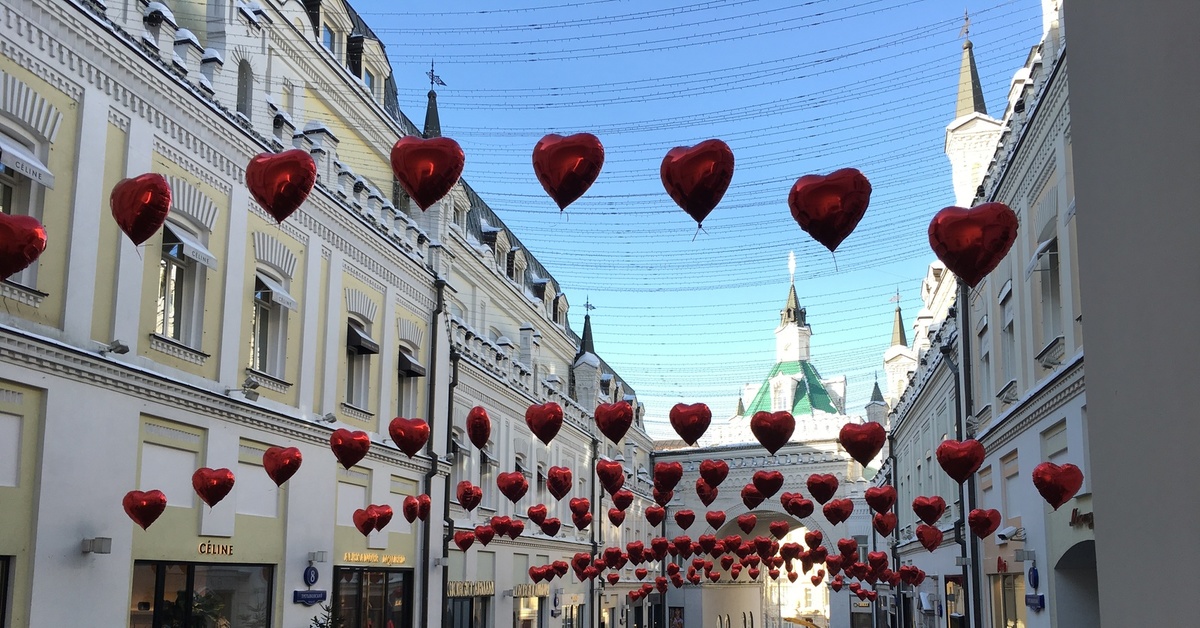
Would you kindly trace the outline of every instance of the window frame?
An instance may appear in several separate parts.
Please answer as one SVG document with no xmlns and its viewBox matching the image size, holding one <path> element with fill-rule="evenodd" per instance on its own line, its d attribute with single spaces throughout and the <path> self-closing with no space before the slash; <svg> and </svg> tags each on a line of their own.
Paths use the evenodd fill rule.
<svg viewBox="0 0 1200 628">
<path fill-rule="evenodd" d="M 254 85 L 255 81 L 253 69 L 247 59 L 241 59 L 237 65 L 236 102 L 236 111 L 248 120 L 253 120 Z"/>
<path fill-rule="evenodd" d="M 6 166 L 0 165 L 0 181 L 6 184 L 11 190 L 11 198 L 7 203 L 12 206 L 3 212 L 12 215 L 32 216 L 42 223 L 46 185 Z M 31 139 L 28 135 L 15 131 L 7 118 L 0 118 L 0 134 L 12 143 L 20 146 L 44 163 L 45 143 Z M 39 263 L 35 263 L 3 280 L 29 289 L 36 289 Z"/>
<path fill-rule="evenodd" d="M 347 359 L 344 400 L 347 405 L 370 413 L 370 399 L 371 361 L 370 356 L 378 353 L 377 344 L 373 347 L 362 344 L 356 347 L 351 344 L 352 338 L 351 328 L 367 340 L 371 340 L 369 324 L 352 316 L 347 319 L 347 343 L 346 347 Z"/>
<path fill-rule="evenodd" d="M 202 347 L 204 300 L 208 266 L 188 254 L 189 238 L 202 247 L 201 237 L 188 228 L 175 221 L 169 221 L 164 224 L 160 249 L 160 269 L 156 299 L 154 335 L 197 351 Z M 177 268 L 181 276 L 178 282 L 182 284 L 177 290 L 176 301 L 178 335 L 164 328 L 166 321 L 161 320 L 164 307 L 164 264 L 169 263 Z M 168 238 L 173 238 L 177 251 L 171 254 L 167 251 Z"/>
<path fill-rule="evenodd" d="M 151 566 L 154 570 L 155 583 L 153 600 L 150 607 L 152 628 L 168 628 L 169 624 L 164 616 L 166 612 L 166 568 L 172 566 L 183 566 L 187 593 L 190 599 L 195 595 L 196 567 L 265 569 L 269 570 L 265 590 L 266 602 L 263 608 L 266 615 L 264 625 L 273 625 L 275 605 L 275 590 L 278 574 L 277 565 L 254 563 L 227 563 L 162 560 L 135 560 L 133 567 L 135 572 L 139 566 Z M 190 625 L 193 619 L 192 614 L 194 604 L 186 607 L 184 618 L 185 624 Z M 131 612 L 138 611 L 131 601 Z"/>
<path fill-rule="evenodd" d="M 254 276 L 254 288 L 251 293 L 250 360 L 250 370 L 282 380 L 285 364 L 288 316 L 289 309 L 270 296 L 275 290 L 262 279 L 269 279 L 286 291 L 285 283 L 263 269 L 256 269 Z M 265 347 L 260 349 L 257 342 L 261 340 Z M 261 321 L 265 318 L 265 330 Z"/>
</svg>

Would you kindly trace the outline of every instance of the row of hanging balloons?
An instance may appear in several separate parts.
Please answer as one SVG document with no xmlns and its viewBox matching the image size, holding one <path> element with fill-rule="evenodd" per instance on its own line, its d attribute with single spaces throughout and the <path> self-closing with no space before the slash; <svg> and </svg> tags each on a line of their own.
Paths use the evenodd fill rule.
<svg viewBox="0 0 1200 628">
<path fill-rule="evenodd" d="M 986 203 L 971 209 L 948 207 L 935 214 L 927 233 L 934 254 L 972 288 L 997 266 L 1014 243 L 1019 225 L 1015 213 L 1003 203 Z M 872 186 L 858 169 L 844 168 L 827 175 L 805 175 L 796 181 L 787 197 L 791 215 L 800 227 L 832 252 L 854 231 L 868 208 Z M 712 138 L 694 146 L 673 148 L 664 156 L 659 173 L 667 194 L 700 225 L 721 201 L 732 179 L 735 157 L 726 142 Z M 458 181 L 465 165 L 465 153 L 454 139 L 410 136 L 398 140 L 391 151 L 391 168 L 402 187 L 423 211 L 445 196 Z M 535 145 L 532 155 L 533 171 L 548 195 L 563 209 L 582 196 L 599 176 L 605 158 L 601 141 L 589 132 L 566 136 L 548 134 Z M 316 181 L 316 166 L 310 154 L 298 148 L 276 153 L 264 153 L 253 158 L 245 170 L 246 185 L 257 202 L 280 223 L 302 206 Z M 142 244 L 162 228 L 171 207 L 172 191 L 163 175 L 150 173 L 119 181 L 113 189 L 109 201 L 115 221 L 136 246 Z M 32 264 L 46 248 L 47 236 L 43 225 L 32 216 L 0 215 L 0 278 L 7 278 Z"/>
</svg>

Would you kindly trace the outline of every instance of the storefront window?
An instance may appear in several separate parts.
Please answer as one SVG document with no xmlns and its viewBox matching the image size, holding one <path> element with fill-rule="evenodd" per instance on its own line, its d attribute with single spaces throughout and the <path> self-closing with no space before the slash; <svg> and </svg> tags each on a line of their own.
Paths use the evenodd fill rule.
<svg viewBox="0 0 1200 628">
<path fill-rule="evenodd" d="M 491 597 L 463 597 L 450 599 L 450 620 L 448 628 L 470 628 L 489 625 L 489 609 Z"/>
<path fill-rule="evenodd" d="M 544 611 L 538 597 L 522 597 L 518 598 L 514 598 L 515 603 L 514 616 L 514 624 L 515 628 L 546 628 L 546 623 Z"/>
<path fill-rule="evenodd" d="M 130 615 L 130 628 L 266 628 L 271 625 L 273 566 L 177 563 L 137 561 L 134 568 Z"/>
<path fill-rule="evenodd" d="M 412 569 L 395 570 L 336 567 L 334 571 L 334 598 L 338 617 L 342 620 L 344 628 L 400 628 L 412 625 L 412 594 L 413 580 Z"/>
<path fill-rule="evenodd" d="M 7 605 L 7 601 L 9 593 L 9 579 L 10 557 L 4 556 L 0 556 L 0 628 L 2 628 L 8 625 L 7 620 L 8 614 Z"/>
<path fill-rule="evenodd" d="M 1023 574 L 1003 574 L 992 577 L 994 620 L 993 625 L 997 628 L 1025 628 L 1025 614 L 1024 597 L 1025 593 L 1024 578 Z"/>
</svg>

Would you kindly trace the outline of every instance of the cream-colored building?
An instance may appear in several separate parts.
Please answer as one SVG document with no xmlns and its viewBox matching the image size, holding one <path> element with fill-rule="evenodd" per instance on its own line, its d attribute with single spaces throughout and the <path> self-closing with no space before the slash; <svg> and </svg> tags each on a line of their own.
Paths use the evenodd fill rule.
<svg viewBox="0 0 1200 628">
<path fill-rule="evenodd" d="M 425 214 L 410 205 L 392 179 L 388 158 L 396 138 L 421 132 L 397 107 L 394 79 L 382 46 L 365 22 L 343 0 L 165 0 L 15 0 L 4 5 L 0 44 L 0 192 L 4 213 L 33 215 L 45 224 L 50 244 L 35 265 L 0 284 L 0 524 L 0 626 L 164 626 L 200 620 L 216 626 L 307 626 L 320 609 L 303 602 L 324 598 L 353 626 L 443 626 L 458 609 L 446 601 L 457 591 L 485 592 L 450 582 L 486 577 L 487 559 L 473 550 L 469 563 L 447 551 L 448 534 L 471 521 L 448 500 L 454 479 L 479 472 L 492 507 L 503 512 L 487 474 L 525 464 L 532 477 L 542 463 L 575 465 L 581 492 L 592 492 L 592 412 L 597 399 L 637 398 L 597 357 L 580 360 L 582 341 L 566 326 L 566 301 L 551 278 L 465 184 Z M 512 626 L 532 606 L 536 626 L 591 625 L 602 603 L 623 606 L 593 587 L 557 580 L 551 596 L 513 597 L 529 587 L 518 561 L 554 560 L 592 546 L 589 536 L 568 529 L 557 539 L 527 537 L 495 548 L 490 626 Z M 257 154 L 292 148 L 307 151 L 318 166 L 318 184 L 300 209 L 279 225 L 252 200 L 244 181 L 246 165 Z M 109 215 L 108 194 L 120 179 L 150 172 L 165 175 L 174 193 L 168 224 L 141 247 L 133 247 Z M 567 408 L 568 424 L 552 449 L 535 448 L 522 428 L 524 406 L 551 399 Z M 459 447 L 451 424 L 475 403 L 490 409 L 497 423 L 488 457 Z M 167 512 L 144 532 L 121 511 L 125 492 L 152 488 L 167 494 Z M 197 500 L 190 478 L 199 467 L 230 468 L 237 478 L 232 492 L 212 509 Z M 390 441 L 388 425 L 395 416 L 426 418 L 433 433 L 426 448 L 410 459 Z M 347 470 L 336 463 L 328 443 L 333 428 L 363 430 L 372 440 L 368 455 Z M 299 448 L 305 460 L 295 476 L 278 488 L 264 473 L 262 452 L 272 446 Z M 364 537 L 353 526 L 353 513 L 369 504 L 390 504 L 397 514 L 383 530 Z M 463 226 L 473 220 L 504 236 L 516 277 Z M 432 496 L 429 518 L 410 524 L 401 514 L 404 498 L 422 494 Z M 649 442 L 640 428 L 630 431 L 625 460 L 646 459 Z M 515 341 L 487 337 L 492 326 Z M 529 358 L 514 348 L 528 336 Z"/>
</svg>

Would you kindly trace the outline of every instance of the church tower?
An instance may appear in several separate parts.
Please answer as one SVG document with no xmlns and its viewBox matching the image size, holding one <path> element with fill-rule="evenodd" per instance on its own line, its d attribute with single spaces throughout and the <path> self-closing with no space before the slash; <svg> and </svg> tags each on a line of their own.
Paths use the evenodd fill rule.
<svg viewBox="0 0 1200 628">
<path fill-rule="evenodd" d="M 957 90 L 955 118 L 946 128 L 945 152 L 952 166 L 952 178 L 956 205 L 969 208 L 977 196 L 976 192 L 985 175 L 1003 127 L 1002 122 L 988 115 L 971 40 L 965 39 L 962 49 Z M 968 35 L 970 21 L 967 17 L 961 35 Z"/>
<path fill-rule="evenodd" d="M 790 290 L 784 307 L 781 311 L 781 318 L 779 327 L 775 330 L 776 340 L 776 363 L 810 361 L 810 339 L 812 334 L 811 329 L 806 320 L 806 310 L 799 305 L 794 282 L 795 264 L 794 253 L 789 253 Z"/>
<path fill-rule="evenodd" d="M 898 302 L 894 314 L 891 344 L 884 354 L 884 367 L 887 380 L 888 394 L 886 401 L 887 407 L 894 407 L 907 386 L 909 374 L 916 370 L 916 359 L 915 352 L 908 345 L 903 322 L 901 309 Z"/>
</svg>

